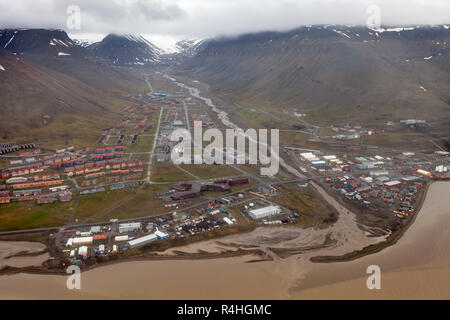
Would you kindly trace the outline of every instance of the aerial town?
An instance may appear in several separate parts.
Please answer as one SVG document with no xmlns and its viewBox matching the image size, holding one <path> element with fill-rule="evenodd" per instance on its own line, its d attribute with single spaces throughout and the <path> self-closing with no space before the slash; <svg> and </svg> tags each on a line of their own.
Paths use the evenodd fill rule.
<svg viewBox="0 0 450 320">
<path fill-rule="evenodd" d="M 213 128 L 221 119 L 212 117 L 207 103 L 173 87 L 174 92 L 153 92 L 151 76 L 146 76 L 151 93 L 139 96 L 141 104 L 130 105 L 122 109 L 122 119 L 115 125 L 100 132 L 95 145 L 80 147 L 67 146 L 57 150 L 51 150 L 35 142 L 20 145 L 10 142 L 1 143 L 1 159 L 9 164 L 1 169 L 0 204 L 3 208 L 18 202 L 34 202 L 37 207 L 50 205 L 56 202 L 71 202 L 90 195 L 127 190 L 133 192 L 147 185 L 159 185 L 162 189 L 154 195 L 154 200 L 164 205 L 164 213 L 143 212 L 138 218 L 111 218 L 105 221 L 83 223 L 76 218 L 65 226 L 59 226 L 52 238 L 62 265 L 73 264 L 84 265 L 101 257 L 111 257 L 129 254 L 138 248 L 154 244 L 192 238 L 205 233 L 217 233 L 241 225 L 270 227 L 274 225 L 295 224 L 308 219 L 308 214 L 280 200 L 287 186 L 296 192 L 311 189 L 311 184 L 318 184 L 344 204 L 386 216 L 397 224 L 416 213 L 418 196 L 429 180 L 449 180 L 450 153 L 440 150 L 428 154 L 411 152 L 385 151 L 376 147 L 334 143 L 330 146 L 330 152 L 283 145 L 281 152 L 291 166 L 297 169 L 301 176 L 285 178 L 264 177 L 242 166 L 232 175 L 220 174 L 214 179 L 201 179 L 188 171 L 190 180 L 183 179 L 175 183 L 153 180 L 153 166 L 170 163 L 170 154 L 182 138 L 171 133 L 178 128 L 191 129 L 195 121 L 202 121 L 203 128 Z M 356 140 L 362 135 L 376 134 L 375 130 L 364 129 L 360 126 L 331 126 L 338 135 L 320 137 L 322 141 L 336 140 Z M 291 116 L 300 118 L 295 111 Z"/>
</svg>

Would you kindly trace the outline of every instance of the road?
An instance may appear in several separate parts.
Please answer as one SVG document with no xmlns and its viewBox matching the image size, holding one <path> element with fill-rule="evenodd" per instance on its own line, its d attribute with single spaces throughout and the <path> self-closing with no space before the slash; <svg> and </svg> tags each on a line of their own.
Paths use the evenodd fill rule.
<svg viewBox="0 0 450 320">
<path fill-rule="evenodd" d="M 185 113 L 186 119 L 186 123 L 188 131 L 191 132 L 190 123 L 187 107 L 187 106 L 184 100 L 182 100 L 182 102 L 184 106 Z"/>
<path fill-rule="evenodd" d="M 154 135 L 154 138 L 151 151 L 149 157 L 149 161 L 148 165 L 147 176 L 145 180 L 146 183 L 151 184 L 152 184 L 151 179 L 151 171 L 152 163 L 159 134 L 161 120 L 164 109 L 164 107 L 161 107 L 157 125 L 156 131 Z M 153 89 L 150 82 L 148 81 L 148 77 L 146 77 L 145 80 L 150 90 L 150 94 L 154 93 L 153 92 Z"/>
<path fill-rule="evenodd" d="M 146 183 L 151 184 L 151 171 L 152 163 L 159 134 L 160 126 L 162 115 L 164 111 L 164 107 L 161 107 L 156 130 L 154 137 L 154 138 L 150 155 L 149 154 L 149 159 L 147 175 L 146 180 L 145 178 Z"/>
</svg>

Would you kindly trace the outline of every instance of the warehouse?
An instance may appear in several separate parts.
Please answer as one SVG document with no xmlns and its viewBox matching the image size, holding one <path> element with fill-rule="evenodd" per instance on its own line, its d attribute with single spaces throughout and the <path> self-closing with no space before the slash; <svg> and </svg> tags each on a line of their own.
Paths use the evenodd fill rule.
<svg viewBox="0 0 450 320">
<path fill-rule="evenodd" d="M 383 184 L 388 188 L 391 188 L 396 187 L 401 185 L 401 182 L 396 180 L 392 181 L 389 181 Z"/>
<path fill-rule="evenodd" d="M 273 215 L 279 214 L 281 211 L 280 207 L 278 206 L 268 206 L 266 207 L 261 208 L 257 209 L 254 209 L 249 211 L 249 215 L 254 219 L 258 219 Z"/>
<path fill-rule="evenodd" d="M 311 152 L 304 152 L 306 153 L 302 153 L 301 152 L 300 157 L 307 161 L 318 161 L 319 159 Z"/>
<path fill-rule="evenodd" d="M 383 176 L 388 176 L 389 174 L 389 172 L 384 170 L 375 170 L 373 171 L 369 171 L 369 175 L 374 177 Z"/>
<path fill-rule="evenodd" d="M 91 244 L 93 241 L 93 237 L 91 236 L 87 237 L 81 237 L 73 238 L 73 242 L 72 242 L 74 246 L 85 244 Z"/>
<path fill-rule="evenodd" d="M 138 231 L 141 229 L 141 225 L 138 221 L 137 223 L 129 223 L 119 224 L 119 233 L 129 232 Z"/>
<path fill-rule="evenodd" d="M 133 240 L 128 241 L 128 243 L 131 248 L 135 248 L 147 244 L 156 240 L 157 240 L 158 236 L 157 238 L 156 234 L 150 234 Z"/>
<path fill-rule="evenodd" d="M 116 242 L 121 241 L 128 241 L 128 235 L 123 235 L 125 236 L 115 236 L 115 240 Z"/>
<path fill-rule="evenodd" d="M 356 167 L 361 170 L 364 170 L 371 169 L 375 168 L 375 163 L 370 161 L 364 161 L 359 164 L 356 164 Z"/>
<path fill-rule="evenodd" d="M 420 179 L 418 176 L 410 175 L 408 176 L 404 176 L 402 179 L 402 181 L 408 182 L 412 182 L 416 181 Z"/>
<path fill-rule="evenodd" d="M 101 227 L 99 226 L 91 226 L 90 231 L 90 233 L 99 233 L 101 231 Z"/>
</svg>

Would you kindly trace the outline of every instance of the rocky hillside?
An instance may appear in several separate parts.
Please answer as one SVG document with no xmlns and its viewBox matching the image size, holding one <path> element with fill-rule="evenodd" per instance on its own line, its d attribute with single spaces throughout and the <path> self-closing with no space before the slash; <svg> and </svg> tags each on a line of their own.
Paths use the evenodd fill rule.
<svg viewBox="0 0 450 320">
<path fill-rule="evenodd" d="M 141 36 L 137 35 L 121 35 L 109 34 L 100 42 L 94 43 L 88 47 L 96 56 L 105 58 L 109 60 L 114 64 L 120 65 L 141 66 L 151 64 L 157 64 L 161 62 L 161 53 L 158 47 L 154 45 Z"/>
<path fill-rule="evenodd" d="M 105 117 L 115 112 L 111 106 L 127 103 L 123 100 L 145 87 L 141 77 L 126 70 L 117 69 L 94 57 L 89 50 L 74 43 L 64 31 L 44 30 L 0 30 L 0 84 L 2 88 L 0 92 L 0 106 L 2 114 L 7 116 L 0 117 L 0 135 L 9 137 L 16 132 L 32 129 L 43 128 L 59 118 L 83 120 L 95 117 Z"/>
<path fill-rule="evenodd" d="M 353 118 L 372 120 L 415 118 L 436 119 L 449 118 L 450 90 L 450 31 L 448 26 L 430 27 L 388 28 L 373 30 L 363 27 L 331 26 L 301 27 L 289 32 L 268 32 L 244 35 L 234 38 L 211 39 L 197 55 L 183 63 L 179 70 L 190 73 L 193 77 L 211 84 L 216 91 L 237 101 L 245 106 L 260 107 L 270 109 L 297 107 L 318 122 L 327 123 Z"/>
</svg>

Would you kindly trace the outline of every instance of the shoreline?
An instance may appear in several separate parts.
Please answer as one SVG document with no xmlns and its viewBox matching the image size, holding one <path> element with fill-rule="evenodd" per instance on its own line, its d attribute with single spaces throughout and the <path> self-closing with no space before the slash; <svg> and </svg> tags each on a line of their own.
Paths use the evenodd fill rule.
<svg viewBox="0 0 450 320">
<path fill-rule="evenodd" d="M 402 227 L 394 231 L 383 241 L 379 243 L 373 244 L 356 251 L 351 252 L 340 256 L 319 256 L 313 257 L 309 260 L 314 263 L 324 263 L 343 262 L 347 262 L 355 260 L 365 256 L 379 252 L 386 248 L 396 244 L 413 224 L 420 212 L 422 208 L 425 199 L 428 193 L 430 187 L 433 181 L 424 184 L 424 190 L 420 193 L 419 198 L 417 202 L 417 208 L 412 216 L 407 218 L 405 222 Z"/>
<path fill-rule="evenodd" d="M 123 262 L 144 261 L 179 260 L 195 260 L 216 259 L 252 255 L 261 256 L 260 260 L 254 259 L 249 262 L 273 261 L 273 258 L 268 257 L 263 250 L 254 248 L 243 249 L 242 247 L 236 250 L 230 250 L 223 252 L 206 252 L 190 253 L 171 255 L 159 255 L 156 250 L 148 253 L 143 253 L 136 255 L 124 256 L 105 261 L 96 262 L 95 264 L 83 266 L 82 271 L 87 271 L 106 266 Z M 382 242 L 365 247 L 360 250 L 350 252 L 340 256 L 317 256 L 310 258 L 310 262 L 315 263 L 322 263 L 345 262 L 352 261 L 381 251 L 386 248 L 395 244 L 405 233 L 414 222 L 421 209 L 429 189 L 433 181 L 425 184 L 424 188 L 419 197 L 416 211 L 399 229 L 394 231 Z M 53 269 L 44 265 L 39 267 L 5 267 L 0 270 L 0 276 L 24 273 L 29 274 L 62 275 L 66 275 L 65 268 Z M 174 248 L 189 244 L 201 242 L 210 239 L 201 239 L 199 240 L 189 241 L 183 244 L 173 246 L 168 248 Z M 51 254 L 54 248 L 51 248 L 48 243 L 44 243 L 47 248 L 43 251 Z M 239 234 L 253 231 L 256 227 L 254 226 L 248 230 L 242 231 L 238 231 Z M 291 251 L 301 251 L 305 248 L 292 248 Z M 54 260 L 58 257 L 52 256 L 46 262 Z M 219 239 L 229 234 L 214 238 Z"/>
</svg>

